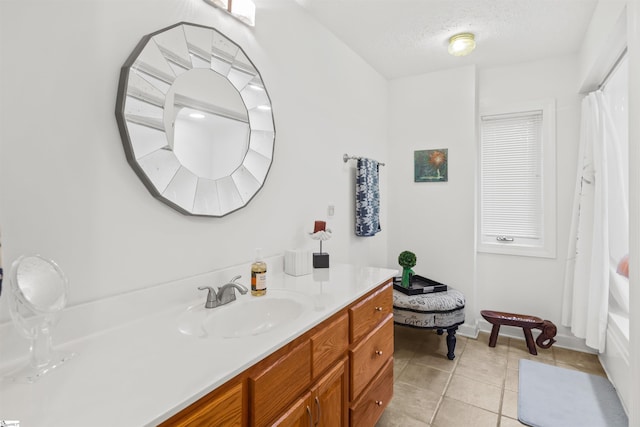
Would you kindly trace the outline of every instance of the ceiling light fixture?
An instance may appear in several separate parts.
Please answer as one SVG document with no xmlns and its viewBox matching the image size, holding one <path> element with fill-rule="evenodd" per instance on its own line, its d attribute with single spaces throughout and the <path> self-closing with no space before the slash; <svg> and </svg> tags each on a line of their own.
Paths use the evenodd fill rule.
<svg viewBox="0 0 640 427">
<path fill-rule="evenodd" d="M 204 0 L 204 2 L 208 4 L 224 10 L 240 21 L 252 27 L 255 26 L 255 3 L 251 0 Z"/>
<path fill-rule="evenodd" d="M 453 36 L 449 39 L 449 44 L 448 51 L 451 55 L 456 56 L 464 56 L 469 54 L 475 49 L 476 45 L 475 38 L 474 34 L 470 33 L 461 33 Z"/>
</svg>

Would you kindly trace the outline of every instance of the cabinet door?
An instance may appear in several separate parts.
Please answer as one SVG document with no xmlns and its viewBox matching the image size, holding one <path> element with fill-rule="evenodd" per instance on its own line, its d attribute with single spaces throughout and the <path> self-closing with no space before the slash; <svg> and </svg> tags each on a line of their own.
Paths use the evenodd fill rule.
<svg viewBox="0 0 640 427">
<path fill-rule="evenodd" d="M 315 384 L 312 390 L 312 414 L 315 426 L 336 427 L 347 426 L 348 420 L 348 408 L 347 397 L 348 379 L 346 367 L 346 359 L 343 359 Z"/>
<path fill-rule="evenodd" d="M 277 420 L 271 426 L 286 427 L 312 427 L 313 425 L 311 405 L 311 393 L 306 393 L 299 399 Z"/>
</svg>

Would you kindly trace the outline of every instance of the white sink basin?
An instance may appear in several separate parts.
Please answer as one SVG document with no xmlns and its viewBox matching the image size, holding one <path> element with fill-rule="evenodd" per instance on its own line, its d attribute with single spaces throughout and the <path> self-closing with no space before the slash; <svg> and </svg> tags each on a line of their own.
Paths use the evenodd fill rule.
<svg viewBox="0 0 640 427">
<path fill-rule="evenodd" d="M 211 309 L 204 309 L 204 302 L 190 307 L 179 316 L 179 329 L 181 333 L 199 337 L 237 338 L 257 335 L 269 332 L 282 325 L 292 322 L 312 306 L 310 299 L 306 296 L 279 290 L 269 290 L 265 296 L 255 297 L 249 295 L 237 296 L 237 300 L 225 305 Z"/>
</svg>

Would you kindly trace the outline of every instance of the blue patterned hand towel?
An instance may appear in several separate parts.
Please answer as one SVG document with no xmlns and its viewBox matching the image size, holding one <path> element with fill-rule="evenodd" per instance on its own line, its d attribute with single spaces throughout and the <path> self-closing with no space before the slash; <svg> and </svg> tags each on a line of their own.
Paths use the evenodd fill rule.
<svg viewBox="0 0 640 427">
<path fill-rule="evenodd" d="M 379 185 L 379 163 L 374 160 L 361 158 L 357 160 L 356 179 L 356 207 L 355 234 L 358 236 L 373 236 L 381 230 L 379 219 L 380 202 Z"/>
</svg>

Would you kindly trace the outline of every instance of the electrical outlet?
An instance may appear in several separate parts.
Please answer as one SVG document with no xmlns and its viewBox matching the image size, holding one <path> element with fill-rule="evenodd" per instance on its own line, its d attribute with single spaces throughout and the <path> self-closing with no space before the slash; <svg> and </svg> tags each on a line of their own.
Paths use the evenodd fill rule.
<svg viewBox="0 0 640 427">
<path fill-rule="evenodd" d="M 333 205 L 328 205 L 327 213 L 328 217 L 333 217 L 335 213 L 335 206 Z"/>
</svg>

